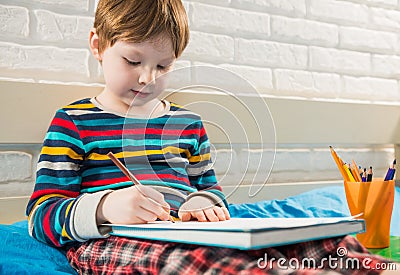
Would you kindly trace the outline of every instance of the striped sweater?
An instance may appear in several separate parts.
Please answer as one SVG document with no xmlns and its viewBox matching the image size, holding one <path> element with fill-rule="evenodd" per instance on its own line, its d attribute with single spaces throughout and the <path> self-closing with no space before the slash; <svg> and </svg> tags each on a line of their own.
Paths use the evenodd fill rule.
<svg viewBox="0 0 400 275">
<path fill-rule="evenodd" d="M 132 182 L 117 168 L 106 154 L 111 151 L 124 163 L 143 184 L 152 186 L 162 192 L 166 201 L 171 205 L 171 209 L 178 209 L 188 196 L 202 194 L 221 205 L 226 205 L 225 197 L 217 183 L 210 159 L 210 145 L 201 120 L 199 116 L 177 105 L 167 102 L 166 112 L 158 117 L 146 119 L 130 117 L 107 110 L 94 99 L 83 99 L 58 110 L 50 125 L 43 144 L 38 164 L 35 188 L 27 207 L 27 212 L 31 235 L 40 241 L 56 246 L 73 245 L 91 238 L 105 236 L 96 226 L 95 213 L 101 198 L 110 190 L 131 186 Z"/>
</svg>

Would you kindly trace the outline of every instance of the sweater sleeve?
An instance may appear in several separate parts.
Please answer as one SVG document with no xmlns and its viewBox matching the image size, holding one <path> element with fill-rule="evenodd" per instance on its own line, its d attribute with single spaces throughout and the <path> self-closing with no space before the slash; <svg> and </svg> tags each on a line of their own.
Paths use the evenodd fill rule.
<svg viewBox="0 0 400 275">
<path fill-rule="evenodd" d="M 75 220 L 80 219 L 79 216 L 86 215 L 93 215 L 93 213 L 87 213 L 87 211 L 93 211 L 102 196 L 90 194 L 81 195 L 81 170 L 82 164 L 85 154 L 83 143 L 79 135 L 79 131 L 71 118 L 65 111 L 59 110 L 56 114 L 51 123 L 42 147 L 37 167 L 36 182 L 34 191 L 28 203 L 26 213 L 28 217 L 30 232 L 31 236 L 42 242 L 55 246 L 60 247 L 73 242 L 81 242 L 86 240 L 84 237 L 91 235 L 85 232 L 84 236 L 80 236 L 76 229 L 82 232 L 79 226 L 75 228 Z M 87 205 L 87 201 L 92 201 L 95 205 L 90 209 L 86 209 L 86 214 L 82 210 L 82 205 Z M 99 231 L 91 234 L 102 236 Z M 90 228 L 94 228 L 92 220 Z"/>
<path fill-rule="evenodd" d="M 197 123 L 197 132 L 198 140 L 196 146 L 193 147 L 189 159 L 189 165 L 187 170 L 191 184 L 196 188 L 199 192 L 193 194 L 188 197 L 188 199 L 194 196 L 201 195 L 206 196 L 212 200 L 216 205 L 224 206 L 228 205 L 226 201 L 225 195 L 223 194 L 221 186 L 218 185 L 215 173 L 212 167 L 213 165 L 211 157 L 210 148 L 210 143 L 206 133 L 206 131 L 200 119 Z"/>
</svg>

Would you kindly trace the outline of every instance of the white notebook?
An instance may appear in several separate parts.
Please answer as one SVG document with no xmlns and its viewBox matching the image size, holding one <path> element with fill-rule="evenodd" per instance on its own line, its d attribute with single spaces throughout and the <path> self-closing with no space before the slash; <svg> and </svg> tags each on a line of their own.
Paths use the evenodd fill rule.
<svg viewBox="0 0 400 275">
<path fill-rule="evenodd" d="M 246 250 L 277 246 L 344 235 L 365 232 L 365 224 L 364 220 L 351 217 L 342 217 L 340 218 L 232 218 L 231 220 L 218 222 L 199 222 L 195 221 L 187 222 L 177 222 L 175 223 L 160 221 L 144 224 L 127 225 L 115 224 L 103 224 L 112 227 L 111 235 L 116 235 L 141 239 L 154 240 L 223 247 L 235 248 Z"/>
</svg>

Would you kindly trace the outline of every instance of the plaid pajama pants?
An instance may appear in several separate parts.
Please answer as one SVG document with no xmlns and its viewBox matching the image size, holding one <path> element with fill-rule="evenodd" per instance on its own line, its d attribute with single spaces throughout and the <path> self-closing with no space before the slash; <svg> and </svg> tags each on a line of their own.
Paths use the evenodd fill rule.
<svg viewBox="0 0 400 275">
<path fill-rule="evenodd" d="M 141 240 L 112 236 L 108 238 L 92 240 L 85 243 L 78 248 L 72 248 L 66 253 L 71 266 L 81 274 L 236 274 L 358 274 L 380 274 L 379 268 L 383 268 L 391 262 L 379 256 L 369 254 L 367 250 L 352 236 L 312 241 L 296 244 L 250 251 L 164 242 Z"/>
</svg>

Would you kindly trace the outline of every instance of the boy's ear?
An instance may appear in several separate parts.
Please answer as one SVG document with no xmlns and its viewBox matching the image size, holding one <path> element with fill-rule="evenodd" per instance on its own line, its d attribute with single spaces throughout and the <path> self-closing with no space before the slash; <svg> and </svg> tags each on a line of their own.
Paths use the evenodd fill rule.
<svg viewBox="0 0 400 275">
<path fill-rule="evenodd" d="M 98 43 L 99 45 L 99 38 L 96 32 L 96 29 L 94 28 L 92 29 L 91 30 L 89 36 L 89 43 L 90 49 L 94 57 L 99 61 L 101 61 L 102 58 L 99 52 Z"/>
</svg>

